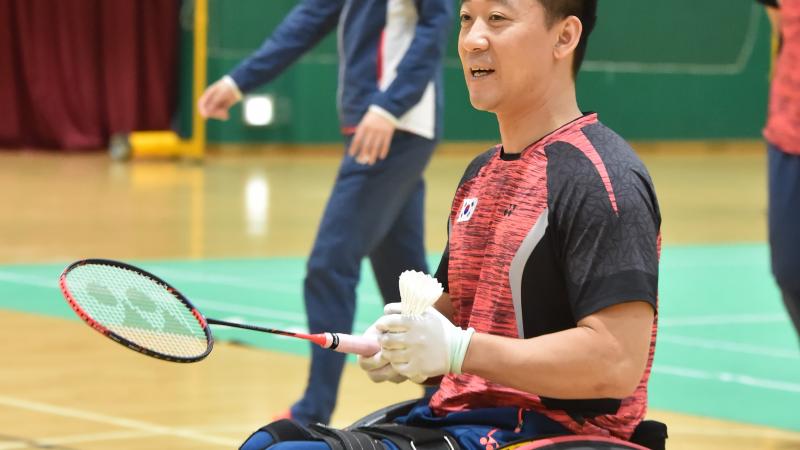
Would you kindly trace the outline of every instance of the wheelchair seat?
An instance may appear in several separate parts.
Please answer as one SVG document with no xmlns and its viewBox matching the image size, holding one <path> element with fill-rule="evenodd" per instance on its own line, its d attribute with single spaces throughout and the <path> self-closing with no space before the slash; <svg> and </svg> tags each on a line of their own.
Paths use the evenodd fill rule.
<svg viewBox="0 0 800 450">
<path fill-rule="evenodd" d="M 666 424 L 652 420 L 644 420 L 635 429 L 630 441 L 602 436 L 572 435 L 556 436 L 513 443 L 496 450 L 532 450 L 536 449 L 569 450 L 665 450 L 666 441 L 668 437 Z M 363 417 L 345 429 L 354 430 L 360 427 L 367 427 L 392 421 L 396 418 L 406 414 L 424 399 L 412 399 L 393 404 L 369 414 Z"/>
</svg>

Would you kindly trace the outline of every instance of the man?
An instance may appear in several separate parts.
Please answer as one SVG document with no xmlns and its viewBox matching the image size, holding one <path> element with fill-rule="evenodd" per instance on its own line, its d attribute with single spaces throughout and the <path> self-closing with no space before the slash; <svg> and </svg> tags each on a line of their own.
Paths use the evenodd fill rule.
<svg viewBox="0 0 800 450">
<path fill-rule="evenodd" d="M 783 297 L 785 306 L 800 338 L 800 231 L 800 124 L 800 90 L 797 86 L 800 81 L 800 41 L 798 34 L 800 30 L 800 0 L 759 0 L 765 4 L 772 24 L 779 37 L 780 48 L 775 65 L 769 101 L 768 118 L 764 133 L 768 149 L 768 181 L 769 200 L 768 215 L 772 270 Z"/>
<path fill-rule="evenodd" d="M 422 175 L 440 135 L 442 113 L 441 60 L 451 22 L 451 0 L 303 0 L 282 22 L 263 46 L 225 77 L 208 88 L 199 101 L 198 109 L 203 116 L 224 120 L 228 118 L 228 109 L 241 98 L 241 94 L 270 81 L 338 25 L 340 54 L 339 109 L 346 152 L 320 224 L 308 264 L 304 287 L 304 297 L 310 332 L 351 332 L 354 318 L 356 285 L 359 279 L 361 259 L 369 255 L 384 301 L 398 298 L 398 275 L 405 269 L 426 270 L 423 236 L 424 186 Z M 302 423 L 328 423 L 335 405 L 339 383 L 344 363 L 344 355 L 312 346 L 311 368 L 304 396 L 292 406 L 288 415 Z"/>
<path fill-rule="evenodd" d="M 473 106 L 497 115 L 502 144 L 477 157 L 469 166 L 456 191 L 449 218 L 449 240 L 436 275 L 448 292 L 420 317 L 402 316 L 397 304 L 386 305 L 385 314 L 367 331 L 381 342 L 381 352 L 358 361 L 374 381 L 407 378 L 417 382 L 441 382 L 429 403 L 418 406 L 398 421 L 406 425 L 444 430 L 446 439 L 455 438 L 462 448 L 490 450 L 516 440 L 555 434 L 598 435 L 629 439 L 646 412 L 648 380 L 655 346 L 660 213 L 648 172 L 624 140 L 600 123 L 596 114 L 582 114 L 576 102 L 575 79 L 595 20 L 596 0 L 463 0 L 460 15 L 459 53 Z M 281 437 L 272 434 L 279 425 L 253 435 L 243 450 L 262 449 Z M 280 442 L 272 450 L 287 450 L 291 442 Z M 387 449 L 396 444 L 382 440 Z"/>
</svg>

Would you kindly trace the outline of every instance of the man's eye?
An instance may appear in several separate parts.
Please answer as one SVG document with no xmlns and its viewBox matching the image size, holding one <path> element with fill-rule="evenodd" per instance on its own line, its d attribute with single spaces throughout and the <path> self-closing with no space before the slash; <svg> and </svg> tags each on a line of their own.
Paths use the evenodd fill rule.
<svg viewBox="0 0 800 450">
<path fill-rule="evenodd" d="M 500 21 L 505 19 L 506 18 L 499 14 L 492 14 L 489 16 L 489 20 L 492 21 Z"/>
<path fill-rule="evenodd" d="M 460 21 L 461 23 L 468 22 L 470 19 L 471 21 L 471 16 L 470 16 L 467 14 L 462 13 L 461 15 L 460 13 Z"/>
</svg>

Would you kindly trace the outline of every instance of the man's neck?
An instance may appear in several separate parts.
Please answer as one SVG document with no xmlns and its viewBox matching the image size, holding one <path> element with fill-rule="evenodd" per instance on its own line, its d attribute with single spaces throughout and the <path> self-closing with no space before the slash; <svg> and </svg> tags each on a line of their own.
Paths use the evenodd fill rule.
<svg viewBox="0 0 800 450">
<path fill-rule="evenodd" d="M 578 118 L 582 115 L 577 103 L 574 84 L 570 82 L 568 86 L 550 86 L 539 102 L 525 104 L 524 108 L 517 110 L 498 112 L 497 116 L 504 153 L 519 153 L 532 144 L 566 124 Z"/>
</svg>

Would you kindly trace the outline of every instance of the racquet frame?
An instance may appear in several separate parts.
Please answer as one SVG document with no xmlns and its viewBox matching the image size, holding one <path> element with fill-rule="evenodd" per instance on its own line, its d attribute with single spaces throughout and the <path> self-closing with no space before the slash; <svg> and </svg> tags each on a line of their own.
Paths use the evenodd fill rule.
<svg viewBox="0 0 800 450">
<path fill-rule="evenodd" d="M 184 295 L 161 278 L 139 268 L 119 261 L 95 258 L 77 261 L 69 265 L 62 273 L 59 278 L 59 286 L 64 297 L 75 313 L 88 325 L 100 333 L 118 343 L 142 354 L 171 362 L 190 363 L 204 359 L 213 349 L 214 340 L 205 318 Z M 141 346 L 115 333 L 92 318 L 77 302 L 67 286 L 67 276 L 73 269 L 88 264 L 97 264 L 122 268 L 146 277 L 164 286 L 168 292 L 181 302 L 190 311 L 202 328 L 207 341 L 207 348 L 202 354 L 191 357 L 182 357 L 164 354 Z"/>
<path fill-rule="evenodd" d="M 142 354 L 171 362 L 190 363 L 204 359 L 213 349 L 214 340 L 210 331 L 209 324 L 219 325 L 303 339 L 325 348 L 347 353 L 355 353 L 370 356 L 379 350 L 379 344 L 375 341 L 363 337 L 344 334 L 327 332 L 313 334 L 294 332 L 214 319 L 205 317 L 181 292 L 159 277 L 142 269 L 123 262 L 108 259 L 92 258 L 74 262 L 65 268 L 59 279 L 59 285 L 65 299 L 76 314 L 93 329 L 116 342 Z M 182 303 L 192 314 L 202 329 L 207 342 L 207 348 L 202 354 L 190 357 L 184 357 L 166 354 L 141 346 L 118 334 L 91 317 L 78 302 L 70 290 L 67 279 L 70 272 L 75 269 L 85 265 L 101 265 L 126 270 L 144 277 L 159 284 L 171 295 Z"/>
</svg>

